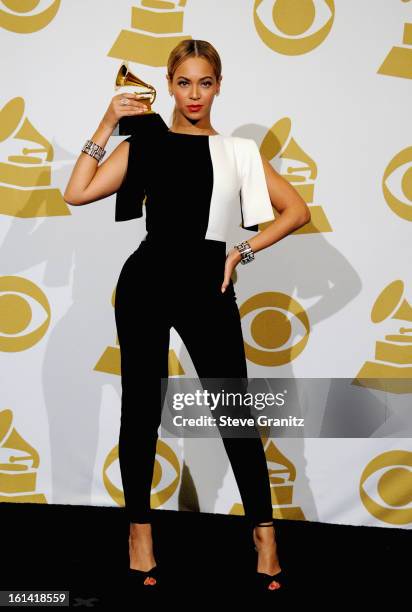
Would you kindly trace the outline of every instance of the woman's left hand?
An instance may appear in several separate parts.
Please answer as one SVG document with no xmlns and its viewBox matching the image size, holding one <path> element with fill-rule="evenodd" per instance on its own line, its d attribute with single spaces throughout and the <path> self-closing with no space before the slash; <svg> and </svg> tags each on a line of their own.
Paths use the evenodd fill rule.
<svg viewBox="0 0 412 612">
<path fill-rule="evenodd" d="M 221 292 L 223 293 L 226 289 L 229 284 L 231 277 L 233 271 L 242 258 L 238 250 L 234 246 L 228 253 L 226 258 L 224 274 L 224 278 L 223 282 L 221 286 Z"/>
</svg>

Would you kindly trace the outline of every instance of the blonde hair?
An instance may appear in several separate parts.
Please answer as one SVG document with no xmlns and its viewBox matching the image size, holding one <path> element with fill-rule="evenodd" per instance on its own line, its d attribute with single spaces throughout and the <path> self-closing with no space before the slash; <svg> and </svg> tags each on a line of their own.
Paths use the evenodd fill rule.
<svg viewBox="0 0 412 612">
<path fill-rule="evenodd" d="M 174 47 L 170 53 L 167 64 L 167 73 L 171 83 L 172 82 L 175 71 L 181 63 L 190 57 L 201 57 L 207 60 L 211 65 L 217 81 L 221 78 L 222 66 L 220 57 L 217 51 L 212 44 L 204 40 L 188 39 L 184 39 L 175 47 Z M 176 113 L 176 106 L 173 111 L 172 119 L 172 123 L 174 122 Z"/>
</svg>

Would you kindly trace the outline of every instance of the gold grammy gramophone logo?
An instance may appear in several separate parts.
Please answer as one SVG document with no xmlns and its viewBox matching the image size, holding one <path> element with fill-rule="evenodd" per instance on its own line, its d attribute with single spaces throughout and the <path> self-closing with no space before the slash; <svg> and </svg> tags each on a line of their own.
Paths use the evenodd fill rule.
<svg viewBox="0 0 412 612">
<path fill-rule="evenodd" d="M 262 41 L 272 50 L 285 55 L 300 55 L 310 52 L 323 42 L 331 30 L 334 21 L 335 13 L 334 0 L 320 0 L 316 2 L 312 0 L 255 0 L 253 14 L 255 28 Z"/>
<path fill-rule="evenodd" d="M 290 183 L 309 206 L 311 214 L 310 222 L 292 232 L 291 235 L 325 232 L 330 232 L 332 229 L 323 209 L 320 205 L 313 204 L 314 198 L 315 181 L 317 177 L 317 167 L 314 161 L 299 145 L 291 134 L 292 128 L 290 118 L 284 117 L 275 123 L 269 130 L 261 143 L 260 150 L 264 157 L 270 161 L 275 158 L 285 160 L 287 172 L 280 175 Z M 264 228 L 271 222 L 263 223 L 260 227 Z"/>
<path fill-rule="evenodd" d="M 245 336 L 244 343 L 246 357 L 252 362 L 262 366 L 268 367 L 285 365 L 298 357 L 304 349 L 309 339 L 310 329 L 310 324 L 308 316 L 302 305 L 293 298 L 284 293 L 271 291 L 253 295 L 240 306 L 239 311 L 242 319 L 253 313 L 251 320 L 246 319 L 252 338 L 258 346 L 254 348 Z M 286 343 L 295 336 L 301 337 L 293 346 L 285 347 Z M 289 318 L 290 313 L 293 317 Z"/>
<path fill-rule="evenodd" d="M 390 162 L 385 170 L 382 181 L 382 187 L 385 200 L 393 212 L 403 219 L 412 222 L 412 147 L 407 147 L 398 153 Z M 408 201 L 403 201 L 396 196 L 394 192 L 401 190 L 403 195 Z M 396 185 L 390 185 L 393 181 Z"/>
<path fill-rule="evenodd" d="M 57 0 L 49 1 L 46 7 L 43 6 L 41 11 L 35 12 L 39 5 L 46 4 L 41 0 L 0 0 L 0 5 L 8 9 L 0 8 L 0 26 L 9 31 L 23 34 L 36 32 L 46 27 L 54 18 L 60 8 L 61 0 Z"/>
<path fill-rule="evenodd" d="M 25 106 L 23 98 L 17 97 L 9 101 L 0 111 L 0 132 L 2 141 L 9 139 L 9 150 L 14 151 L 7 157 L 7 161 L 0 161 L 0 213 L 22 218 L 43 217 L 72 215 L 59 190 L 51 187 L 51 163 L 54 155 L 53 148 L 50 142 L 36 130 L 28 118 L 24 117 L 25 111 Z M 21 141 L 28 141 L 36 145 L 33 147 L 21 146 Z"/>
<path fill-rule="evenodd" d="M 377 72 L 379 74 L 404 78 L 412 79 L 412 23 L 405 23 L 404 26 L 403 33 L 402 46 L 393 46 L 385 58 Z M 405 3 L 411 0 L 401 0 Z"/>
<path fill-rule="evenodd" d="M 13 425 L 13 414 L 11 409 L 0 410 L 0 450 L 2 459 L 0 465 L 0 502 L 43 503 L 47 503 L 45 495 L 41 493 L 36 493 L 37 480 L 37 476 L 40 460 L 38 452 L 21 436 Z"/>
<path fill-rule="evenodd" d="M 115 346 L 109 346 L 108 345 L 99 359 L 93 369 L 96 371 L 112 374 L 120 376 L 121 372 L 121 359 L 119 342 L 117 334 L 116 335 Z M 181 363 L 173 349 L 169 349 L 168 362 L 168 366 L 169 376 L 185 375 L 185 371 Z M 114 309 L 115 302 L 115 289 L 112 294 L 111 304 Z M 135 375 L 139 375 L 138 370 Z"/>
<path fill-rule="evenodd" d="M 167 502 L 174 494 L 179 484 L 181 475 L 181 470 L 179 460 L 172 448 L 159 438 L 157 442 L 155 459 L 151 489 L 151 498 L 150 502 L 151 508 L 158 508 Z M 120 506 L 124 506 L 125 502 L 123 491 L 116 486 L 110 476 L 110 469 L 118 460 L 118 444 L 109 453 L 104 463 L 103 470 L 103 481 L 107 491 L 115 503 Z M 138 437 L 140 432 L 136 432 L 136 444 L 139 443 Z M 139 470 L 139 465 L 134 465 L 132 469 Z"/>
<path fill-rule="evenodd" d="M 293 499 L 294 485 L 296 478 L 296 469 L 292 462 L 284 455 L 268 436 L 270 429 L 269 427 L 259 427 L 267 461 L 268 467 L 273 512 L 272 516 L 275 518 L 281 518 L 293 520 L 305 520 L 305 516 L 301 507 L 293 505 Z M 239 503 L 235 503 L 232 507 L 229 514 L 240 515 L 244 514 L 243 504 Z"/>
<path fill-rule="evenodd" d="M 393 525 L 408 525 L 412 523 L 412 452 L 400 449 L 387 451 L 373 458 L 366 466 L 361 475 L 359 486 L 359 492 L 362 503 L 371 515 L 385 523 Z M 379 495 L 380 500 L 376 499 Z"/>
<path fill-rule="evenodd" d="M 353 382 L 356 386 L 368 387 L 394 393 L 410 393 L 412 389 L 412 307 L 404 297 L 405 288 L 403 280 L 395 280 L 385 287 L 376 299 L 371 311 L 371 321 L 376 324 L 394 320 L 403 322 L 397 333 L 388 333 L 383 340 L 376 341 L 374 361 L 366 361 L 361 368 Z"/>
<path fill-rule="evenodd" d="M 191 36 L 183 35 L 184 8 L 187 0 L 180 0 L 176 2 L 160 0 L 143 0 L 139 6 L 133 6 L 131 10 L 131 30 L 122 29 L 107 56 L 122 59 L 126 58 L 132 61 L 149 66 L 166 66 L 170 51 L 183 40 L 191 38 Z"/>
</svg>

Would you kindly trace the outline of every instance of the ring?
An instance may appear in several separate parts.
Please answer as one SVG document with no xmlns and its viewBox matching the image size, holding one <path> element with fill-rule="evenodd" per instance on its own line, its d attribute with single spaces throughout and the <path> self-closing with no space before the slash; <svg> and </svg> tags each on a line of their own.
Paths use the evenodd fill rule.
<svg viewBox="0 0 412 612">
<path fill-rule="evenodd" d="M 123 105 L 128 105 L 128 100 L 126 98 L 122 98 L 120 102 Z"/>
</svg>

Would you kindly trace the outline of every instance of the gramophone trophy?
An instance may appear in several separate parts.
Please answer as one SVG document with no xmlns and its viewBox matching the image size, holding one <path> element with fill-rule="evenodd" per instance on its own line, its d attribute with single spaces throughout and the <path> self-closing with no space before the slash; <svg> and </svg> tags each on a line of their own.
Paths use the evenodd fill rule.
<svg viewBox="0 0 412 612">
<path fill-rule="evenodd" d="M 147 106 L 147 110 L 139 115 L 128 116 L 122 117 L 119 121 L 119 135 L 126 135 L 141 134 L 142 126 L 149 127 L 161 123 L 165 125 L 159 114 L 152 110 L 152 105 L 156 98 L 156 91 L 153 86 L 143 81 L 129 70 L 128 61 L 123 61 L 118 71 L 115 82 L 115 90 L 119 90 L 119 93 L 132 93 L 137 94 L 137 99 Z"/>
<path fill-rule="evenodd" d="M 115 90 L 122 88 L 121 93 L 136 93 L 139 100 L 148 107 L 146 112 L 153 112 L 151 107 L 156 97 L 156 89 L 151 85 L 146 83 L 136 76 L 129 70 L 127 61 L 123 61 L 123 62 L 119 69 L 116 77 L 115 86 Z"/>
</svg>

